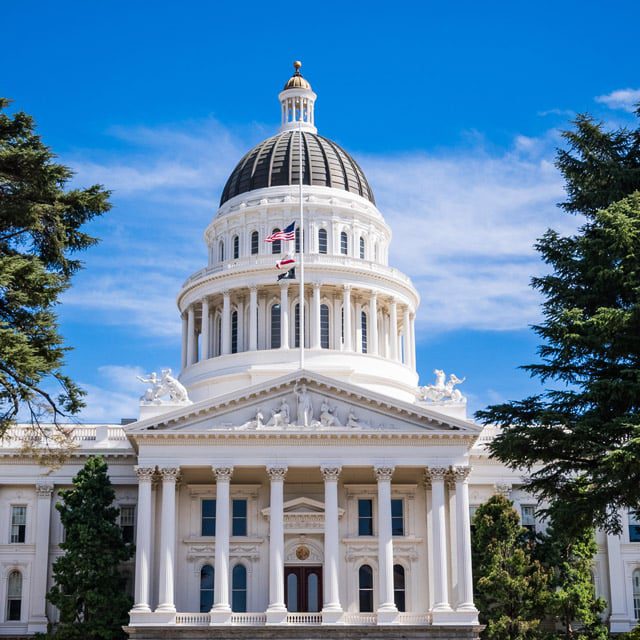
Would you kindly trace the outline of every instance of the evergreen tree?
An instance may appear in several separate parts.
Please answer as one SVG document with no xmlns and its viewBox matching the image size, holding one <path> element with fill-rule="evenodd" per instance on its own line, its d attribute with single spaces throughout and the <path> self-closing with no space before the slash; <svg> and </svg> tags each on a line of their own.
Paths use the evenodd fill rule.
<svg viewBox="0 0 640 640">
<path fill-rule="evenodd" d="M 532 543 L 525 529 L 520 524 L 519 517 L 510 501 L 498 494 L 479 507 L 473 520 L 472 546 L 475 602 L 480 612 L 480 623 L 487 625 L 481 636 L 486 640 L 531 640 L 544 637 L 540 627 L 547 596 L 547 576 L 541 564 L 532 557 Z"/>
<path fill-rule="evenodd" d="M 606 606 L 604 600 L 596 597 L 591 571 L 593 566 L 593 558 L 597 549 L 593 530 L 586 530 L 576 536 L 568 534 L 566 529 L 552 524 L 547 530 L 537 548 L 537 555 L 550 573 L 550 591 L 545 612 L 564 628 L 562 637 L 568 640 L 606 640 L 609 636 L 607 630 L 600 617 Z"/>
<path fill-rule="evenodd" d="M 121 530 L 117 522 L 119 511 L 113 504 L 115 494 L 108 475 L 108 467 L 103 457 L 90 457 L 73 480 L 73 488 L 61 492 L 62 503 L 56 504 L 66 534 L 65 541 L 60 545 L 65 553 L 53 563 L 54 585 L 46 597 L 60 611 L 60 622 L 47 637 L 56 640 L 113 640 L 127 638 L 121 628 L 127 621 L 132 602 L 125 592 L 126 578 L 121 574 L 120 564 L 133 556 L 134 548 L 123 541 Z"/>
<path fill-rule="evenodd" d="M 22 112 L 10 116 L 3 112 L 10 103 L 0 97 L 0 437 L 24 407 L 38 431 L 40 418 L 56 422 L 64 415 L 77 413 L 82 406 L 83 392 L 62 370 L 66 348 L 58 329 L 55 308 L 61 294 L 69 287 L 72 275 L 81 267 L 80 261 L 70 256 L 95 244 L 96 239 L 80 230 L 86 222 L 110 209 L 108 194 L 99 184 L 82 190 L 65 188 L 73 173 L 66 167 L 53 161 L 55 156 L 36 134 L 33 118 Z"/>
<path fill-rule="evenodd" d="M 640 508 L 640 193 L 640 129 L 608 131 L 585 115 L 576 119 L 576 130 L 564 133 L 569 148 L 558 153 L 557 165 L 565 177 L 568 200 L 563 206 L 568 212 L 583 214 L 584 223 L 576 234 L 564 237 L 549 229 L 535 246 L 553 272 L 533 280 L 533 286 L 544 295 L 543 322 L 534 328 L 543 341 L 539 351 L 541 362 L 523 367 L 552 388 L 524 400 L 493 406 L 477 414 L 481 422 L 501 425 L 502 431 L 489 446 L 493 455 L 512 468 L 523 468 L 532 472 L 526 488 L 550 504 L 549 514 L 560 527 L 580 532 L 595 525 L 616 533 L 620 531 L 619 508 Z"/>
</svg>

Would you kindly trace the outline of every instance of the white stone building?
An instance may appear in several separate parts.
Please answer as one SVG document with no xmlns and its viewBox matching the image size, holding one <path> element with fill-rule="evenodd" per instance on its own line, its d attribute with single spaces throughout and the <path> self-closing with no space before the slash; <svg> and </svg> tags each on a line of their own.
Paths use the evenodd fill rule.
<svg viewBox="0 0 640 640">
<path fill-rule="evenodd" d="M 343 149 L 315 132 L 315 94 L 297 69 L 279 96 L 282 112 L 281 132 L 256 146 L 240 161 L 226 184 L 218 211 L 205 232 L 210 263 L 187 279 L 177 298 L 183 324 L 181 384 L 170 376 L 150 378 L 138 421 L 127 425 L 89 425 L 73 428 L 78 447 L 64 466 L 50 474 L 20 450 L 22 427 L 16 427 L 0 447 L 0 636 L 24 636 L 43 630 L 56 613 L 44 600 L 63 533 L 54 502 L 90 454 L 103 454 L 109 463 L 125 536 L 137 544 L 136 560 L 127 568 L 135 601 L 128 630 L 132 638 L 358 638 L 476 638 L 479 626 L 473 601 L 470 546 L 470 513 L 495 492 L 507 493 L 521 512 L 524 524 L 535 528 L 534 501 L 520 489 L 523 478 L 488 458 L 484 446 L 493 435 L 467 418 L 465 399 L 455 387 L 458 380 L 439 371 L 437 384 L 419 388 L 415 364 L 414 320 L 420 298 L 408 277 L 387 264 L 391 235 L 361 169 Z M 594 575 L 598 592 L 611 603 L 607 614 L 613 631 L 629 630 L 640 614 L 640 527 L 626 513 L 623 536 L 600 536 Z M 300 314 L 300 264 L 295 279 L 277 280 L 274 264 L 289 248 L 285 241 L 267 243 L 264 238 L 300 219 L 301 193 L 303 208 L 304 292 Z M 304 326 L 303 363 L 299 347 L 300 320 Z M 302 188 L 299 169 L 302 148 Z"/>
</svg>

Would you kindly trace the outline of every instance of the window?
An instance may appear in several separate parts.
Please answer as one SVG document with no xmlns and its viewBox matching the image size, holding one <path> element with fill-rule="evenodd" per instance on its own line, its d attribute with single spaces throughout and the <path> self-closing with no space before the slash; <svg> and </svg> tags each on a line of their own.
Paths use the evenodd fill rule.
<svg viewBox="0 0 640 640">
<path fill-rule="evenodd" d="M 237 310 L 234 310 L 231 315 L 231 353 L 238 353 L 238 314 Z"/>
<path fill-rule="evenodd" d="M 365 259 L 365 242 L 364 237 L 360 237 L 359 242 L 359 251 L 360 259 Z"/>
<path fill-rule="evenodd" d="M 7 621 L 21 621 L 22 590 L 22 574 L 18 571 L 13 571 L 8 575 L 7 592 Z"/>
<path fill-rule="evenodd" d="M 393 566 L 394 594 L 394 602 L 399 612 L 406 612 L 405 582 L 405 571 L 403 566 L 397 564 Z"/>
<path fill-rule="evenodd" d="M 234 499 L 232 502 L 232 536 L 247 536 L 247 499 Z"/>
<path fill-rule="evenodd" d="M 280 304 L 274 304 L 271 308 L 271 348 L 274 349 L 280 348 L 281 344 L 281 319 Z"/>
<path fill-rule="evenodd" d="M 300 229 L 296 227 L 295 232 L 295 251 L 296 253 L 300 253 Z M 306 241 L 305 244 L 306 246 Z"/>
<path fill-rule="evenodd" d="M 239 257 L 239 237 L 240 236 L 236 235 L 233 238 L 233 259 L 238 259 Z"/>
<path fill-rule="evenodd" d="M 259 235 L 258 231 L 253 231 L 251 235 L 251 255 L 255 255 L 259 253 Z"/>
<path fill-rule="evenodd" d="M 373 597 L 373 573 L 372 568 L 368 565 L 362 565 L 359 570 L 359 612 L 373 612 L 374 608 Z"/>
<path fill-rule="evenodd" d="M 299 304 L 296 303 L 294 311 L 294 346 L 299 349 L 300 343 L 300 313 Z M 305 348 L 308 347 L 307 335 L 305 330 Z"/>
<path fill-rule="evenodd" d="M 531 505 L 521 505 L 521 522 L 522 526 L 526 528 L 531 535 L 535 535 L 536 531 L 535 512 L 535 506 Z"/>
<path fill-rule="evenodd" d="M 224 242 L 220 240 L 218 248 L 218 257 L 220 262 L 224 261 L 225 257 Z"/>
<path fill-rule="evenodd" d="M 340 250 L 341 254 L 346 255 L 348 254 L 348 238 L 347 233 L 343 231 L 340 235 Z"/>
<path fill-rule="evenodd" d="M 320 336 L 321 348 L 326 349 L 330 349 L 329 338 L 329 306 L 323 303 L 320 307 L 320 330 L 321 334 Z"/>
<path fill-rule="evenodd" d="M 24 543 L 26 538 L 26 517 L 27 507 L 24 505 L 11 505 L 11 524 L 10 543 Z"/>
<path fill-rule="evenodd" d="M 327 233 L 326 229 L 319 229 L 318 234 L 318 246 L 320 254 L 327 254 Z"/>
<path fill-rule="evenodd" d="M 214 596 L 214 568 L 210 565 L 207 564 L 202 567 L 200 574 L 200 612 L 209 612 L 213 606 Z"/>
<path fill-rule="evenodd" d="M 217 315 L 215 323 L 216 345 L 216 355 L 221 355 L 221 333 L 222 335 L 221 328 L 222 327 L 221 320 L 221 315 Z"/>
<path fill-rule="evenodd" d="M 201 536 L 215 536 L 216 525 L 215 527 L 216 519 L 216 499 L 203 499 L 201 503 Z"/>
<path fill-rule="evenodd" d="M 404 518 L 403 499 L 392 499 L 391 502 L 392 526 L 392 536 L 404 536 Z"/>
<path fill-rule="evenodd" d="M 120 507 L 120 526 L 122 533 L 122 538 L 125 543 L 133 543 L 135 540 L 135 505 L 124 505 Z"/>
<path fill-rule="evenodd" d="M 247 612 L 247 574 L 246 569 L 243 565 L 239 564 L 233 568 L 232 575 L 232 611 L 237 612 Z"/>
<path fill-rule="evenodd" d="M 630 509 L 628 514 L 629 528 L 629 538 L 630 542 L 640 542 L 640 514 L 636 511 Z"/>
<path fill-rule="evenodd" d="M 362 353 L 367 353 L 367 316 L 364 310 L 361 314 L 361 339 Z"/>
<path fill-rule="evenodd" d="M 632 580 L 633 594 L 634 612 L 634 616 L 636 620 L 640 620 L 640 568 L 633 571 Z"/>
<path fill-rule="evenodd" d="M 272 254 L 277 254 L 281 253 L 282 249 L 282 241 L 280 240 L 275 240 L 272 244 Z M 281 230 L 278 228 L 274 228 L 271 234 L 279 232 Z"/>
<path fill-rule="evenodd" d="M 369 536 L 373 535 L 373 501 L 370 499 L 358 499 L 358 536 Z"/>
</svg>

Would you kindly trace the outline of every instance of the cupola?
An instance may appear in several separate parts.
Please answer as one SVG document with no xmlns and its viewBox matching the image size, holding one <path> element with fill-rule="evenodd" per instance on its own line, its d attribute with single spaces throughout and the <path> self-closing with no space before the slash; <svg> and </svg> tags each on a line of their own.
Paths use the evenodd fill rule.
<svg viewBox="0 0 640 640">
<path fill-rule="evenodd" d="M 294 61 L 294 73 L 285 85 L 283 90 L 279 95 L 281 106 L 281 130 L 286 131 L 294 129 L 300 129 L 304 131 L 317 132 L 314 122 L 314 108 L 316 97 L 309 82 L 300 74 L 301 61 Z"/>
</svg>

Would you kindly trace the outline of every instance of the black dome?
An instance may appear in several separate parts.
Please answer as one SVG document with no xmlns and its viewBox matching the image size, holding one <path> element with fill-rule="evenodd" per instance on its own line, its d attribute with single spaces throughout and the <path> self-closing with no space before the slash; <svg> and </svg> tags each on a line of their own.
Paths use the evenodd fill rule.
<svg viewBox="0 0 640 640">
<path fill-rule="evenodd" d="M 299 135 L 303 135 L 303 184 L 341 189 L 362 196 L 375 204 L 373 193 L 362 171 L 354 159 L 337 144 L 314 133 L 291 130 L 282 132 L 262 142 L 249 151 L 241 160 L 231 174 L 224 188 L 219 205 L 240 194 L 267 187 L 299 184 Z"/>
</svg>

